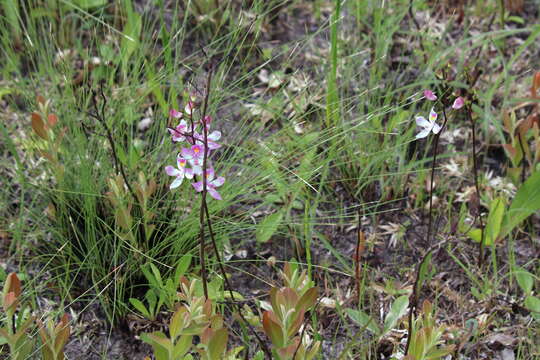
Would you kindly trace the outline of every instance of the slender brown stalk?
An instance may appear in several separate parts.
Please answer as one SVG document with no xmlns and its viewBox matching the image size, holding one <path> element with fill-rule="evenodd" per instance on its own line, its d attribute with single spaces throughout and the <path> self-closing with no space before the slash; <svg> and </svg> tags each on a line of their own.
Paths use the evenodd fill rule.
<svg viewBox="0 0 540 360">
<path fill-rule="evenodd" d="M 365 237 L 364 233 L 361 228 L 361 214 L 359 210 L 358 215 L 358 223 L 357 238 L 357 242 L 354 259 L 355 263 L 355 276 L 357 300 L 360 304 L 360 297 L 362 292 L 361 285 L 362 281 L 361 276 L 361 268 L 360 259 L 364 251 L 365 247 Z"/>
<path fill-rule="evenodd" d="M 473 118 L 471 104 L 466 104 L 467 113 L 468 117 L 471 124 L 472 134 L 472 145 L 473 167 L 473 171 L 475 187 L 477 202 L 477 208 L 480 225 L 481 236 L 481 240 L 479 246 L 479 252 L 478 265 L 482 269 L 484 257 L 485 239 L 484 223 L 482 213 L 480 207 L 480 189 L 478 179 L 478 165 L 477 161 L 476 140 L 476 123 Z"/>
<path fill-rule="evenodd" d="M 208 127 L 205 119 L 208 106 L 208 102 L 212 77 L 212 69 L 210 69 L 207 79 L 206 90 L 201 116 L 201 120 L 203 127 L 203 139 L 204 145 L 203 166 L 202 179 L 203 187 L 201 199 L 200 214 L 199 223 L 200 221 L 200 236 L 199 253 L 201 265 L 201 270 L 203 281 L 204 298 L 208 299 L 207 278 L 205 256 L 205 212 L 207 192 L 207 173 L 208 151 Z"/>
<path fill-rule="evenodd" d="M 112 152 L 114 165 L 117 173 L 120 173 L 132 197 L 137 201 L 137 197 L 128 179 L 124 168 L 121 162 L 118 157 L 115 142 L 113 137 L 112 132 L 107 124 L 106 119 L 105 111 L 107 100 L 103 90 L 103 86 L 101 83 L 100 87 L 101 107 L 99 107 L 96 99 L 97 95 L 96 91 L 94 90 L 91 91 L 92 95 L 92 105 L 94 109 L 94 112 L 84 112 L 89 116 L 97 120 L 101 124 L 104 129 L 106 133 L 106 137 Z"/>
<path fill-rule="evenodd" d="M 435 135 L 434 144 L 434 152 L 431 171 L 430 186 L 429 206 L 428 223 L 427 235 L 426 238 L 429 245 L 431 246 L 431 237 L 433 221 L 433 196 L 434 180 L 436 169 L 436 165 L 438 153 L 438 146 L 440 137 L 447 124 L 447 117 L 445 108 L 443 107 L 444 122 L 439 133 Z"/>
<path fill-rule="evenodd" d="M 260 337 L 255 330 L 248 321 L 247 321 L 242 313 L 241 308 L 237 301 L 235 301 L 233 289 L 231 284 L 226 274 L 225 269 L 223 263 L 219 254 L 219 250 L 215 238 L 206 202 L 202 205 L 204 206 L 208 228 L 212 244 L 221 273 L 230 296 L 233 304 L 236 306 L 238 314 L 244 323 L 245 323 L 252 333 L 255 336 L 268 360 L 272 358 L 271 352 L 266 344 Z"/>
<path fill-rule="evenodd" d="M 433 191 L 434 179 L 436 168 L 436 163 L 438 151 L 438 146 L 440 137 L 446 127 L 448 119 L 443 102 L 443 113 L 444 121 L 439 133 L 435 135 L 434 146 L 434 152 L 431 171 L 429 205 L 429 214 L 427 234 L 426 238 L 430 247 L 416 268 L 416 277 L 412 295 L 411 296 L 411 302 L 409 307 L 408 322 L 408 336 L 405 353 L 407 356 L 410 346 L 411 340 L 413 336 L 413 316 L 418 306 L 418 301 L 420 290 L 420 271 L 425 261 L 429 258 L 429 254 L 433 251 L 434 247 L 431 243 L 431 238 L 433 219 Z"/>
<path fill-rule="evenodd" d="M 272 360 L 272 354 L 268 347 L 242 313 L 239 303 L 235 301 L 233 289 L 226 274 L 221 258 L 213 230 L 207 203 L 207 181 L 206 174 L 208 159 L 208 124 L 206 118 L 208 108 L 210 89 L 214 67 L 210 66 L 206 85 L 206 89 L 201 116 L 201 120 L 203 127 L 203 142 L 204 146 L 203 161 L 203 189 L 201 198 L 200 219 L 200 250 L 201 262 L 203 269 L 203 286 L 205 290 L 205 297 L 208 298 L 207 293 L 207 283 L 205 261 L 205 253 L 204 249 L 205 241 L 204 234 L 205 219 L 211 241 L 224 282 L 231 298 L 232 303 L 236 306 L 238 314 L 242 320 L 247 326 L 259 343 L 268 360 Z M 191 137 L 195 145 L 196 140 L 192 132 Z M 207 56 L 203 49 L 201 48 L 202 52 Z M 248 351 L 245 352 L 247 357 Z"/>
<path fill-rule="evenodd" d="M 524 148 L 521 133 L 522 132 L 518 129 L 517 133 L 518 137 L 518 140 L 522 154 L 521 169 L 521 179 L 522 183 L 525 182 L 526 176 L 526 161 L 527 163 L 526 155 L 527 155 Z"/>
</svg>

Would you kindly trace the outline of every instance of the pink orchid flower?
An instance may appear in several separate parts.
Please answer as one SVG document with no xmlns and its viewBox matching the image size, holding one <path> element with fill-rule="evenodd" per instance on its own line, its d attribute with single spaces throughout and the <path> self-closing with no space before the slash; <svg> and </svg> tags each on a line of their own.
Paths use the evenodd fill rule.
<svg viewBox="0 0 540 360">
<path fill-rule="evenodd" d="M 220 176 L 220 177 L 215 178 L 214 168 L 210 168 L 205 172 L 206 180 L 206 185 L 208 193 L 216 200 L 222 200 L 221 195 L 217 192 L 215 188 L 220 187 L 225 182 L 225 178 Z M 203 192 L 203 182 L 202 180 L 192 184 L 197 192 Z"/>
<path fill-rule="evenodd" d="M 174 109 L 171 109 L 169 113 L 170 116 L 174 118 L 181 118 L 183 116 L 182 112 L 180 112 Z"/>
<path fill-rule="evenodd" d="M 186 159 L 179 156 L 177 158 L 177 169 L 172 166 L 165 166 L 165 170 L 168 175 L 176 177 L 176 178 L 170 185 L 170 189 L 174 189 L 178 187 L 182 184 L 184 178 L 193 179 L 193 170 L 186 167 L 187 163 Z"/>
<path fill-rule="evenodd" d="M 192 115 L 193 111 L 195 108 L 196 107 L 194 102 L 192 101 L 188 101 L 188 103 L 186 105 L 184 110 L 186 114 L 191 115 Z"/>
<path fill-rule="evenodd" d="M 431 101 L 433 101 L 437 100 L 437 96 L 435 95 L 433 91 L 429 90 L 424 90 L 424 94 L 425 98 Z"/>
<path fill-rule="evenodd" d="M 464 99 L 461 97 L 457 97 L 454 102 L 452 106 L 453 109 L 457 110 L 464 106 Z"/>
<path fill-rule="evenodd" d="M 416 135 L 416 139 L 424 138 L 428 136 L 430 132 L 437 134 L 440 132 L 441 128 L 436 122 L 438 115 L 432 107 L 429 116 L 429 120 L 427 120 L 422 116 L 417 116 L 415 120 L 416 120 L 416 124 L 423 129 Z"/>
<path fill-rule="evenodd" d="M 202 168 L 204 157 L 204 145 L 194 145 L 189 148 L 182 148 L 181 153 L 182 156 L 189 161 L 193 169 L 194 174 L 198 175 L 202 175 Z"/>
<path fill-rule="evenodd" d="M 213 150 L 217 149 L 221 147 L 222 146 L 215 141 L 218 141 L 221 137 L 221 132 L 219 131 L 214 131 L 209 134 L 208 133 L 207 140 L 208 148 L 209 150 Z M 194 138 L 202 143 L 204 143 L 204 138 L 203 134 L 200 134 L 196 132 L 194 134 Z"/>
<path fill-rule="evenodd" d="M 201 122 L 204 124 L 209 125 L 212 121 L 212 117 L 208 115 L 207 114 Z"/>
<path fill-rule="evenodd" d="M 185 120 L 181 120 L 178 126 L 174 129 L 168 128 L 169 133 L 172 135 L 172 141 L 175 142 L 179 142 L 187 140 L 185 139 L 187 138 L 183 135 L 187 133 L 188 129 L 188 125 L 186 121 Z"/>
</svg>

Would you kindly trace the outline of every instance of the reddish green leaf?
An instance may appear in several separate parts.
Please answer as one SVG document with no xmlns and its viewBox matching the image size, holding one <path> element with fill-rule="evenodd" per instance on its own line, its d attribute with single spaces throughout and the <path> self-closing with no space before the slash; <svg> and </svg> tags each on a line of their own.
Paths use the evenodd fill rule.
<svg viewBox="0 0 540 360">
<path fill-rule="evenodd" d="M 45 125 L 40 115 L 35 112 L 31 114 L 31 124 L 34 131 L 38 136 L 45 140 L 48 140 L 49 138 L 46 130 Z"/>
<path fill-rule="evenodd" d="M 263 328 L 266 334 L 270 339 L 273 344 L 277 347 L 282 347 L 284 344 L 284 340 L 281 328 L 278 323 L 271 319 L 271 312 L 265 311 L 263 315 Z"/>
</svg>

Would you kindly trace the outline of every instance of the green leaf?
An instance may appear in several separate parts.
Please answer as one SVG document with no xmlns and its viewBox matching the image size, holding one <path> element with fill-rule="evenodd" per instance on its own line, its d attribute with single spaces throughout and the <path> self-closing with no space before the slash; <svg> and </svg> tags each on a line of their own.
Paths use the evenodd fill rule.
<svg viewBox="0 0 540 360">
<path fill-rule="evenodd" d="M 308 311 L 315 304 L 317 300 L 318 294 L 317 288 L 314 287 L 306 291 L 306 292 L 299 300 L 297 304 L 296 309 L 297 311 L 300 310 Z"/>
<path fill-rule="evenodd" d="M 130 298 L 129 301 L 134 308 L 147 318 L 151 318 L 149 311 L 146 308 L 143 303 L 139 300 L 134 298 Z"/>
<path fill-rule="evenodd" d="M 152 272 L 148 269 L 150 267 L 147 265 L 141 267 L 141 271 L 142 271 L 145 277 L 148 282 L 148 285 L 150 285 L 150 287 L 157 288 L 159 288 L 159 284 L 156 280 L 155 277 Z"/>
<path fill-rule="evenodd" d="M 363 328 L 365 328 L 375 335 L 377 336 L 381 335 L 381 330 L 373 318 L 372 318 L 364 312 L 360 310 L 346 309 L 346 311 L 350 318 Z"/>
<path fill-rule="evenodd" d="M 505 209 L 505 203 L 503 198 L 500 197 L 493 200 L 490 204 L 490 209 L 487 221 L 485 235 L 485 245 L 490 246 L 495 242 L 499 235 L 504 215 Z"/>
<path fill-rule="evenodd" d="M 390 310 L 385 318 L 383 334 L 393 329 L 397 322 L 406 312 L 409 304 L 409 300 L 408 296 L 404 295 L 397 298 L 392 305 Z"/>
<path fill-rule="evenodd" d="M 130 146 L 129 151 L 128 167 L 131 169 L 135 169 L 140 159 L 140 155 L 138 149 L 134 146 Z"/>
<path fill-rule="evenodd" d="M 421 288 L 422 288 L 424 282 L 428 277 L 431 274 L 428 274 L 428 270 L 430 263 L 431 265 L 432 252 L 430 252 L 421 264 L 419 270 L 419 280 L 417 290 L 416 288 L 417 293 L 419 293 Z"/>
<path fill-rule="evenodd" d="M 156 332 L 152 333 L 144 333 L 140 336 L 143 341 L 151 345 L 153 349 L 156 360 L 169 360 L 169 354 L 172 349 L 173 351 L 173 346 L 169 339 L 161 332 Z"/>
<path fill-rule="evenodd" d="M 284 342 L 283 333 L 280 325 L 275 322 L 272 318 L 269 311 L 263 312 L 263 328 L 266 334 L 270 339 L 273 345 L 277 347 L 281 347 L 284 346 Z"/>
<path fill-rule="evenodd" d="M 508 22 L 513 22 L 518 24 L 523 25 L 525 24 L 525 20 L 521 17 L 517 16 L 510 16 L 506 18 L 507 23 Z"/>
<path fill-rule="evenodd" d="M 156 294 L 152 289 L 151 289 L 146 292 L 145 297 L 148 303 L 148 310 L 151 317 L 152 318 L 154 318 L 157 313 L 159 312 L 157 295 Z"/>
<path fill-rule="evenodd" d="M 532 292 L 534 281 L 534 276 L 530 273 L 528 272 L 524 269 L 518 266 L 515 266 L 514 270 L 517 282 L 525 294 L 528 295 Z"/>
<path fill-rule="evenodd" d="M 525 300 L 524 302 L 524 306 L 529 310 L 532 312 L 539 313 L 540 313 L 540 299 L 536 297 L 532 296 L 528 296 Z"/>
<path fill-rule="evenodd" d="M 467 237 L 468 236 L 474 241 L 478 243 L 481 243 L 482 233 L 480 229 L 475 228 L 467 232 Z"/>
<path fill-rule="evenodd" d="M 192 340 L 193 336 L 189 335 L 182 335 L 174 347 L 174 352 L 173 350 L 174 358 L 177 359 L 182 359 L 185 354 L 189 351 L 192 345 Z"/>
<path fill-rule="evenodd" d="M 192 256 L 189 254 L 185 254 L 180 260 L 177 265 L 175 271 L 174 278 L 175 286 L 176 290 L 178 288 L 180 284 L 180 280 L 183 275 L 185 275 L 191 264 L 191 260 Z"/>
<path fill-rule="evenodd" d="M 512 230 L 528 217 L 540 209 L 540 172 L 535 172 L 526 180 L 518 190 L 506 214 L 501 231 L 500 236 L 503 237 L 507 236 Z"/>
<path fill-rule="evenodd" d="M 264 355 L 263 351 L 260 350 L 254 355 L 253 360 L 264 360 Z"/>
<path fill-rule="evenodd" d="M 127 166 L 128 161 L 126 153 L 122 146 L 117 146 L 116 149 L 117 156 L 118 158 L 122 164 Z"/>
<path fill-rule="evenodd" d="M 283 217 L 283 211 L 279 211 L 266 217 L 257 227 L 256 233 L 256 237 L 257 241 L 263 243 L 268 241 L 276 231 Z"/>
<path fill-rule="evenodd" d="M 164 287 L 161 275 L 159 270 L 156 266 L 151 263 L 149 264 L 152 271 L 157 284 L 159 288 L 163 288 Z"/>
<path fill-rule="evenodd" d="M 121 41 L 121 45 L 122 57 L 124 68 L 126 68 L 130 57 L 140 44 L 139 36 L 141 32 L 142 26 L 142 21 L 141 17 L 137 12 L 131 11 L 128 15 L 128 19 L 123 31 L 123 36 Z"/>
<path fill-rule="evenodd" d="M 235 301 L 240 301 L 244 300 L 244 297 L 239 293 L 235 291 L 232 291 L 233 295 Z M 217 293 L 224 299 L 232 299 L 229 291 L 223 291 L 222 294 Z"/>
<path fill-rule="evenodd" d="M 173 315 L 170 321 L 169 330 L 170 336 L 173 340 L 173 341 L 179 336 L 182 329 L 184 325 L 185 311 L 182 311 L 183 308 L 179 308 Z"/>
<path fill-rule="evenodd" d="M 228 338 L 228 332 L 226 328 L 221 328 L 215 332 L 209 342 L 208 347 L 211 360 L 219 360 L 223 358 L 222 356 L 226 349 Z"/>
</svg>

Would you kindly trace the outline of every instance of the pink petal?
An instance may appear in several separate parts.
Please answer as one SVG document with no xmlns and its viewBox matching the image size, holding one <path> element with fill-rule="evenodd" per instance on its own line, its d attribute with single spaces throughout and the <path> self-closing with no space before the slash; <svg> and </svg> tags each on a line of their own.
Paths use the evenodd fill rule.
<svg viewBox="0 0 540 360">
<path fill-rule="evenodd" d="M 203 182 L 201 181 L 199 181 L 192 184 L 192 185 L 197 192 L 199 192 L 203 191 Z"/>
<path fill-rule="evenodd" d="M 208 142 L 208 147 L 210 150 L 214 150 L 220 148 L 221 146 L 221 145 L 215 142 L 209 141 Z"/>
<path fill-rule="evenodd" d="M 175 129 L 168 128 L 169 133 L 173 136 L 172 137 L 173 142 L 180 142 L 185 140 L 185 138 L 178 129 L 178 127 Z"/>
<path fill-rule="evenodd" d="M 187 122 L 185 120 L 181 120 L 179 124 L 176 128 L 177 131 L 181 132 L 185 132 L 187 129 Z"/>
<path fill-rule="evenodd" d="M 221 177 L 219 177 L 209 183 L 214 187 L 219 187 L 223 185 L 225 181 L 225 178 L 220 176 Z"/>
<path fill-rule="evenodd" d="M 204 156 L 204 147 L 200 145 L 193 145 L 191 148 L 191 153 L 193 158 L 200 158 Z"/>
<path fill-rule="evenodd" d="M 214 189 L 210 187 L 208 188 L 208 192 L 214 199 L 218 200 L 222 200 L 222 198 L 220 194 Z"/>
<path fill-rule="evenodd" d="M 464 106 L 464 99 L 461 97 L 457 97 L 454 102 L 452 106 L 453 109 L 459 109 Z"/>
<path fill-rule="evenodd" d="M 195 107 L 195 106 L 194 102 L 190 101 L 189 101 L 187 105 L 185 107 L 185 112 L 189 115 L 191 115 L 193 110 Z"/>
<path fill-rule="evenodd" d="M 168 165 L 170 166 L 166 166 L 165 169 L 166 173 L 170 176 L 178 176 L 180 172 L 180 171 L 172 166 Z"/>
<path fill-rule="evenodd" d="M 190 160 L 193 158 L 193 151 L 191 149 L 187 148 L 182 148 L 181 151 L 182 158 L 183 157 L 187 159 Z"/>
<path fill-rule="evenodd" d="M 207 169 L 205 173 L 206 174 L 207 182 L 210 183 L 214 179 L 215 173 L 213 168 L 211 167 Z"/>
<path fill-rule="evenodd" d="M 169 113 L 170 116 L 176 118 L 180 118 L 184 115 L 182 113 L 174 109 L 171 109 Z"/>
<path fill-rule="evenodd" d="M 177 156 L 177 162 L 179 170 L 181 168 L 185 168 L 185 167 L 187 164 L 187 159 L 183 158 L 179 156 L 178 158 Z"/>
<path fill-rule="evenodd" d="M 431 101 L 433 101 L 437 100 L 437 96 L 435 95 L 433 91 L 429 90 L 424 90 L 424 94 L 425 98 Z"/>
<path fill-rule="evenodd" d="M 185 137 L 177 134 L 176 132 L 172 137 L 173 142 L 181 142 L 185 140 Z"/>
<path fill-rule="evenodd" d="M 189 179 L 192 179 L 194 175 L 194 169 L 188 168 L 186 168 L 185 171 L 185 177 Z"/>
</svg>

